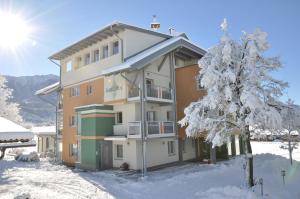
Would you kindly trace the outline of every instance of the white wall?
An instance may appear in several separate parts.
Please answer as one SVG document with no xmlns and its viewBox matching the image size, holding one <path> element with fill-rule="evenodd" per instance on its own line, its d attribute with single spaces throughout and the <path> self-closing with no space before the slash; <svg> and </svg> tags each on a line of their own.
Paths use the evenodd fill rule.
<svg viewBox="0 0 300 199">
<path fill-rule="evenodd" d="M 126 141 L 113 141 L 113 167 L 118 168 L 122 165 L 121 164 L 125 162 L 129 164 L 129 169 L 133 169 L 136 170 L 138 169 L 137 164 L 137 157 L 136 155 L 137 151 L 136 140 L 128 140 Z M 116 145 L 119 144 L 123 145 L 123 159 L 117 159 L 116 156 Z"/>
<path fill-rule="evenodd" d="M 125 58 L 135 54 L 159 42 L 164 40 L 165 38 L 160 37 L 158 36 L 140 32 L 133 30 L 126 29 L 124 32 L 124 45 L 125 49 L 124 52 L 124 56 Z"/>
<path fill-rule="evenodd" d="M 185 151 L 182 152 L 182 155 L 183 161 L 194 159 L 196 158 L 196 155 L 195 144 L 193 144 L 193 139 L 189 138 L 187 138 L 183 141 L 185 141 Z"/>
<path fill-rule="evenodd" d="M 114 135 L 127 135 L 128 127 L 128 122 L 132 122 L 137 121 L 136 118 L 136 105 L 133 103 L 127 103 L 129 104 L 115 105 L 114 106 L 114 112 L 122 112 L 122 117 L 123 122 L 122 124 L 118 124 L 114 125 Z"/>
<path fill-rule="evenodd" d="M 146 161 L 147 167 L 152 167 L 161 165 L 178 161 L 179 160 L 178 151 L 178 143 L 177 139 L 173 138 L 163 138 L 159 139 L 148 139 L 146 149 L 147 157 Z M 130 139 L 126 141 L 113 141 L 113 167 L 120 167 L 121 164 L 125 162 L 129 164 L 129 168 L 135 170 L 142 169 L 142 144 L 141 140 L 136 140 Z M 123 159 L 116 159 L 116 144 L 123 144 Z M 168 153 L 168 141 L 175 141 L 175 155 L 169 155 Z"/>
<path fill-rule="evenodd" d="M 104 101 L 107 102 L 116 100 L 125 99 L 127 98 L 127 84 L 125 79 L 119 75 L 110 75 L 112 76 L 105 77 L 104 80 Z"/>
</svg>

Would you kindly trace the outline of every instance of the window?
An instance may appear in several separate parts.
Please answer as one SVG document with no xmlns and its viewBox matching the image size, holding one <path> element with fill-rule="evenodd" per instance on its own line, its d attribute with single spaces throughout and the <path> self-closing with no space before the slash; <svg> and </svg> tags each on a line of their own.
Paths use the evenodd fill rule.
<svg viewBox="0 0 300 199">
<path fill-rule="evenodd" d="M 50 149 L 49 148 L 49 139 L 50 138 L 46 137 L 46 150 Z"/>
<path fill-rule="evenodd" d="M 103 58 L 107 58 L 108 56 L 108 45 L 104 46 L 103 47 L 103 52 L 102 56 Z"/>
<path fill-rule="evenodd" d="M 114 55 L 119 53 L 119 42 L 117 41 L 113 43 L 113 49 L 111 50 L 113 50 L 112 54 Z"/>
<path fill-rule="evenodd" d="M 175 155 L 175 145 L 174 147 L 175 143 L 174 141 L 168 141 L 168 155 Z"/>
<path fill-rule="evenodd" d="M 147 111 L 147 121 L 155 121 L 155 112 L 153 111 Z"/>
<path fill-rule="evenodd" d="M 173 111 L 167 111 L 167 121 L 174 121 L 174 118 Z"/>
<path fill-rule="evenodd" d="M 99 61 L 99 49 L 95 50 L 93 52 L 93 62 L 95 62 Z"/>
<path fill-rule="evenodd" d="M 78 119 L 73 115 L 74 116 L 70 116 L 69 119 L 69 126 L 74 127 L 75 127 L 77 123 L 76 119 Z"/>
<path fill-rule="evenodd" d="M 197 86 L 197 90 L 201 90 L 205 88 L 201 85 L 201 78 L 197 76 L 196 78 Z"/>
<path fill-rule="evenodd" d="M 76 87 L 74 87 L 70 88 L 70 97 L 79 96 L 80 94 L 80 87 L 78 86 Z"/>
<path fill-rule="evenodd" d="M 72 70 L 72 62 L 70 61 L 68 61 L 66 65 L 66 71 L 68 72 Z"/>
<path fill-rule="evenodd" d="M 89 53 L 85 55 L 84 60 L 84 64 L 87 65 L 90 63 L 90 53 Z"/>
<path fill-rule="evenodd" d="M 118 112 L 117 114 L 116 112 L 116 124 L 122 124 L 123 122 L 122 116 L 122 112 Z"/>
<path fill-rule="evenodd" d="M 87 95 L 91 95 L 93 90 L 92 87 L 92 85 L 88 85 L 87 88 Z"/>
<path fill-rule="evenodd" d="M 119 144 L 117 144 L 116 147 L 116 159 L 123 159 L 123 145 Z"/>
<path fill-rule="evenodd" d="M 69 155 L 72 157 L 76 157 L 77 155 L 78 150 L 77 145 L 78 144 L 69 144 Z"/>
<path fill-rule="evenodd" d="M 80 57 L 78 57 L 76 58 L 77 62 L 77 67 L 80 67 L 82 64 L 82 58 Z"/>
</svg>

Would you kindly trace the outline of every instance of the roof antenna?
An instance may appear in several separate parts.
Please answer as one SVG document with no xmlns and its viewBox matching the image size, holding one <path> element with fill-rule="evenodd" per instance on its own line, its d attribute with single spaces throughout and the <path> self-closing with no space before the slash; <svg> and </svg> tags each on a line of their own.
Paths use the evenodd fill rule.
<svg viewBox="0 0 300 199">
<path fill-rule="evenodd" d="M 160 23 L 156 21 L 156 15 L 153 15 L 153 19 L 151 24 L 149 25 L 151 25 L 151 29 L 155 31 L 157 31 L 160 27 Z"/>
</svg>

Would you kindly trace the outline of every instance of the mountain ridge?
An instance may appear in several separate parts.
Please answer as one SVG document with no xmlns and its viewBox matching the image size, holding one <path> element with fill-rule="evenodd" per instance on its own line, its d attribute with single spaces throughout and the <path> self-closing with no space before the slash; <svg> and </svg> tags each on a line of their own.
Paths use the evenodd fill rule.
<svg viewBox="0 0 300 199">
<path fill-rule="evenodd" d="M 7 79 L 6 87 L 13 89 L 12 96 L 14 97 L 10 100 L 19 104 L 20 109 L 20 113 L 23 118 L 24 122 L 35 125 L 51 125 L 55 124 L 55 107 L 41 99 L 44 99 L 54 104 L 56 103 L 56 93 L 53 93 L 46 96 L 40 97 L 33 94 L 40 89 L 59 81 L 59 77 L 57 75 L 49 74 L 47 75 L 20 76 L 3 75 Z"/>
</svg>

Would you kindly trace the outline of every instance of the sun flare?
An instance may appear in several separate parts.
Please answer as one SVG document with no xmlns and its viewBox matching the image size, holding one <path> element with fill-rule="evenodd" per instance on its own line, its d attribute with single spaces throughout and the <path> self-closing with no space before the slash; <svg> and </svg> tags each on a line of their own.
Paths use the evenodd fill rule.
<svg viewBox="0 0 300 199">
<path fill-rule="evenodd" d="M 27 23 L 21 16 L 8 12 L 1 12 L 0 10 L 0 48 L 7 48 L 14 49 L 30 39 L 29 37 L 30 35 L 31 29 L 29 25 Z"/>
</svg>

